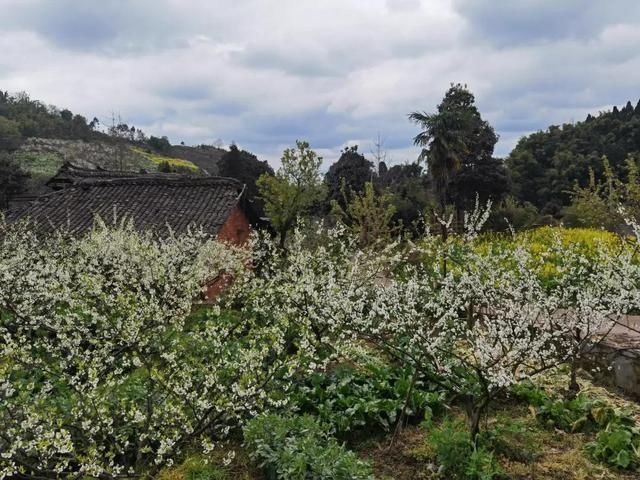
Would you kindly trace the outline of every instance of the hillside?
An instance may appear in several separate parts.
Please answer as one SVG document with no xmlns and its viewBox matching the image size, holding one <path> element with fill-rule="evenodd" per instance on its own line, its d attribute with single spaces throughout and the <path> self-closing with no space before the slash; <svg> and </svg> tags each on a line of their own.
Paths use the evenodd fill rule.
<svg viewBox="0 0 640 480">
<path fill-rule="evenodd" d="M 166 137 L 147 136 L 142 130 L 121 122 L 102 129 L 97 118 L 89 122 L 82 115 L 74 114 L 69 109 L 61 109 L 30 98 L 26 93 L 11 95 L 0 90 L 0 151 L 10 152 L 11 157 L 31 176 L 25 194 L 36 195 L 46 191 L 45 183 L 65 161 L 84 167 L 120 170 L 177 171 L 210 175 L 219 174 L 218 163 L 227 150 L 207 145 L 194 146 L 171 145 Z"/>
<path fill-rule="evenodd" d="M 610 111 L 602 112 L 595 116 L 589 115 L 585 120 L 574 124 L 554 125 L 545 130 L 523 137 L 518 143 L 506 160 L 513 183 L 514 194 L 518 199 L 532 203 L 544 213 L 557 215 L 562 207 L 569 204 L 570 192 L 577 182 L 582 187 L 588 183 L 590 167 L 599 178 L 602 174 L 603 168 L 602 156 L 606 155 L 617 175 L 624 179 L 626 175 L 625 159 L 629 155 L 640 156 L 640 101 L 635 108 L 629 101 L 621 110 L 615 107 Z"/>
</svg>

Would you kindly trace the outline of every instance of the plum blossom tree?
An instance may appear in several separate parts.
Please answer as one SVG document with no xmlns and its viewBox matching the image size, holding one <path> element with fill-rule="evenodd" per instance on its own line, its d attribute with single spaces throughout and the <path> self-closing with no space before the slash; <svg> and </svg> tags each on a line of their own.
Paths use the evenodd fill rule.
<svg viewBox="0 0 640 480">
<path fill-rule="evenodd" d="M 640 279 L 637 269 L 628 258 L 606 256 L 605 251 L 597 268 L 584 268 L 590 264 L 590 259 L 563 246 L 566 260 L 560 267 L 560 281 L 550 285 L 543 276 L 549 256 L 558 252 L 538 252 L 534 255 L 522 245 L 515 248 L 487 252 L 474 246 L 472 240 L 487 215 L 476 212 L 467 216 L 466 243 L 457 240 L 444 242 L 428 234 L 416 247 L 418 256 L 429 261 L 412 265 L 407 262 L 380 286 L 367 314 L 356 320 L 352 327 L 366 342 L 377 345 L 389 354 L 414 368 L 414 376 L 423 375 L 454 394 L 465 403 L 471 437 L 477 437 L 481 417 L 490 403 L 510 386 L 574 358 L 591 342 L 605 334 L 617 317 L 638 303 L 629 282 L 619 282 L 621 274 Z M 576 331 L 583 332 L 578 340 L 574 335 Z"/>
<path fill-rule="evenodd" d="M 61 233 L 47 239 L 39 238 L 27 226 L 3 225 L 0 241 L 0 408 L 0 478 L 100 477 L 104 479 L 143 474 L 150 475 L 173 460 L 185 447 L 199 445 L 206 451 L 224 439 L 228 431 L 242 419 L 282 400 L 271 393 L 286 391 L 287 379 L 300 371 L 306 349 L 289 350 L 288 326 L 279 316 L 262 316 L 250 309 L 232 312 L 213 307 L 192 316 L 192 303 L 207 280 L 225 274 L 242 278 L 248 255 L 194 232 L 162 239 L 136 232 L 128 223 L 115 228 L 100 226 L 80 240 Z"/>
</svg>

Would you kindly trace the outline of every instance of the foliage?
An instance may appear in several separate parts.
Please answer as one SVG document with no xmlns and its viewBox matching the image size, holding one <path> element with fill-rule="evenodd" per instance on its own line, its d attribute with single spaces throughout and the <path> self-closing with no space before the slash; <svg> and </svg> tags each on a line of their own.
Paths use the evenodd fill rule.
<svg viewBox="0 0 640 480">
<path fill-rule="evenodd" d="M 338 479 L 349 480 L 373 478 L 370 467 L 365 461 L 359 460 L 355 454 L 347 450 L 331 437 L 318 420 L 310 416 L 294 416 L 262 415 L 251 420 L 244 429 L 244 440 L 254 458 L 259 461 L 261 466 L 266 468 L 271 478 L 291 480 L 318 479 Z"/>
<path fill-rule="evenodd" d="M 613 171 L 618 178 L 625 178 L 626 172 L 625 160 L 629 154 L 635 154 L 640 151 L 640 107 L 628 103 L 623 109 L 603 112 L 595 116 L 589 115 L 585 121 L 559 126 L 550 126 L 547 130 L 534 133 L 521 139 L 506 160 L 514 185 L 514 194 L 518 200 L 533 203 L 542 213 L 558 214 L 562 208 L 569 205 L 571 200 L 571 192 L 576 181 L 581 188 L 589 185 L 589 172 L 592 168 L 597 179 L 603 172 L 602 156 L 606 155 L 610 162 Z"/>
<path fill-rule="evenodd" d="M 345 147 L 337 161 L 331 165 L 325 177 L 325 182 L 327 186 L 328 194 L 327 198 L 331 203 L 336 202 L 344 209 L 348 203 L 344 197 L 344 191 L 353 192 L 359 194 L 365 191 L 366 184 L 373 182 L 375 175 L 373 163 L 365 158 L 362 154 L 358 152 L 358 145 L 349 147 Z"/>
<path fill-rule="evenodd" d="M 640 428 L 610 423 L 606 428 L 597 434 L 595 441 L 589 443 L 586 447 L 588 453 L 596 460 L 620 469 L 626 469 L 640 471 Z"/>
<path fill-rule="evenodd" d="M 152 135 L 148 138 L 147 144 L 153 149 L 158 152 L 165 153 L 169 153 L 171 149 L 171 144 L 166 136 L 160 137 L 156 137 Z"/>
<path fill-rule="evenodd" d="M 13 95 L 0 90 L 0 119 L 4 118 L 9 120 L 13 126 L 17 125 L 21 137 L 34 137 L 55 138 L 88 140 L 92 138 L 103 137 L 105 136 L 94 130 L 96 123 L 87 121 L 83 116 L 74 114 L 68 110 L 60 110 L 54 106 L 48 106 L 37 100 L 32 100 L 27 93 L 23 92 Z M 12 136 L 16 131 L 11 127 Z M 2 122 L 6 127 L 6 121 Z"/>
<path fill-rule="evenodd" d="M 167 165 L 173 168 L 192 173 L 199 171 L 199 169 L 196 165 L 189 161 L 178 158 L 168 157 L 163 155 L 155 154 L 138 147 L 131 147 L 132 151 L 140 155 L 154 163 L 159 168 L 163 165 Z"/>
<path fill-rule="evenodd" d="M 280 238 L 280 246 L 284 247 L 288 233 L 295 227 L 298 218 L 307 214 L 312 206 L 324 199 L 326 192 L 319 171 L 322 159 L 310 148 L 308 143 L 297 140 L 295 149 L 291 148 L 285 150 L 281 159 L 282 165 L 275 175 L 265 174 L 261 175 L 257 182 L 258 188 L 261 196 L 265 202 L 265 210 L 270 222 Z"/>
<path fill-rule="evenodd" d="M 498 138 L 493 128 L 482 118 L 475 104 L 475 98 L 465 85 L 452 84 L 439 105 L 436 113 L 414 112 L 409 115 L 410 120 L 419 125 L 422 130 L 414 139 L 414 143 L 423 148 L 421 158 L 426 160 L 430 177 L 442 211 L 450 200 L 460 209 L 470 208 L 478 194 L 483 202 L 491 198 L 497 200 L 510 190 L 506 170 L 501 161 L 492 158 L 493 150 Z"/>
<path fill-rule="evenodd" d="M 477 480 L 490 480 L 499 477 L 502 472 L 493 455 L 482 446 L 476 445 L 471 441 L 470 435 L 463 422 L 446 417 L 438 427 L 434 427 L 429 430 L 426 440 L 429 449 L 433 451 L 435 457 L 448 476 L 447 478 Z"/>
<path fill-rule="evenodd" d="M 26 172 L 6 153 L 0 151 L 0 210 L 7 208 L 12 196 L 22 193 L 26 188 L 28 179 L 30 175 Z"/>
<path fill-rule="evenodd" d="M 181 464 L 170 469 L 163 470 L 158 477 L 159 480 L 230 480 L 230 476 L 227 473 L 224 468 L 208 459 L 199 455 L 189 457 Z"/>
<path fill-rule="evenodd" d="M 515 419 L 508 415 L 500 414 L 495 417 L 495 422 L 490 425 L 483 433 L 480 440 L 480 444 L 505 457 L 510 459 L 529 463 L 535 459 L 538 455 L 539 447 L 537 443 L 536 432 L 529 423 L 530 422 L 520 419 Z"/>
<path fill-rule="evenodd" d="M 495 231 L 506 231 L 511 228 L 517 232 L 528 229 L 538 223 L 540 216 L 538 210 L 530 203 L 526 202 L 522 203 L 517 200 L 512 196 L 508 196 L 495 206 L 488 221 L 488 229 Z"/>
<path fill-rule="evenodd" d="M 346 192 L 346 184 L 343 184 L 343 194 L 346 208 L 342 208 L 340 203 L 334 200 L 331 201 L 333 215 L 350 228 L 353 233 L 359 240 L 359 244 L 363 247 L 387 244 L 392 241 L 394 235 L 399 233 L 400 227 L 393 224 L 393 218 L 395 214 L 395 207 L 392 202 L 393 196 L 387 192 L 376 192 L 372 183 L 367 181 L 361 194 L 352 190 L 349 197 Z"/>
<path fill-rule="evenodd" d="M 18 123 L 3 116 L 0 116 L 0 152 L 11 152 L 17 149 L 22 142 L 22 136 L 20 132 Z"/>
<path fill-rule="evenodd" d="M 632 253 L 624 249 L 614 257 L 604 249 L 598 249 L 592 258 L 587 258 L 580 250 L 557 243 L 535 256 L 522 247 L 485 253 L 473 248 L 473 242 L 442 242 L 439 238 L 427 236 L 417 247 L 418 256 L 429 258 L 430 262 L 412 265 L 407 262 L 396 275 L 388 275 L 378 288 L 369 313 L 354 325 L 363 339 L 378 346 L 392 356 L 430 377 L 466 403 L 470 429 L 474 438 L 478 431 L 480 415 L 495 396 L 508 387 L 569 359 L 573 365 L 599 332 L 637 303 L 635 279 L 639 277 Z M 472 240 L 478 224 L 488 216 L 477 211 L 469 215 L 466 238 Z M 559 274 L 550 282 L 544 272 L 548 256 L 557 257 Z M 450 267 L 446 272 L 442 269 L 446 259 Z"/>
<path fill-rule="evenodd" d="M 554 399 L 532 384 L 522 384 L 513 388 L 512 393 L 518 398 L 525 401 L 535 407 L 538 419 L 548 426 L 556 428 L 569 432 L 584 432 L 597 431 L 595 440 L 586 444 L 586 450 L 593 459 L 620 469 L 640 469 L 640 430 L 635 424 L 634 419 L 625 412 L 614 408 L 604 401 L 591 399 L 585 394 L 581 393 L 573 399 Z"/>
<path fill-rule="evenodd" d="M 361 367 L 342 366 L 325 374 L 315 373 L 306 380 L 304 384 L 298 387 L 292 402 L 301 412 L 310 413 L 316 416 L 324 423 L 331 426 L 332 431 L 341 435 L 359 429 L 370 429 L 381 428 L 387 431 L 393 428 L 406 404 L 405 416 L 409 417 L 430 416 L 443 410 L 443 395 L 437 391 L 431 391 L 422 379 L 418 380 L 410 390 L 412 372 L 405 368 L 395 367 L 384 364 L 367 363 Z"/>
<path fill-rule="evenodd" d="M 229 149 L 221 158 L 218 164 L 218 172 L 220 176 L 235 178 L 245 185 L 244 199 L 246 199 L 246 203 L 249 219 L 253 225 L 260 225 L 265 214 L 264 203 L 258 192 L 257 180 L 263 175 L 273 175 L 274 171 L 266 161 L 261 161 L 254 155 L 244 150 L 240 150 L 237 146 L 232 144 Z"/>
<path fill-rule="evenodd" d="M 129 223 L 114 229 L 99 225 L 85 237 L 76 240 L 62 233 L 43 240 L 22 225 L 4 226 L 0 247 L 0 355 L 1 449 L 0 477 L 87 476 L 111 478 L 124 474 L 151 473 L 173 460 L 184 447 L 194 445 L 206 452 L 245 416 L 282 400 L 280 392 L 286 391 L 288 379 L 304 370 L 306 349 L 288 350 L 287 326 L 279 323 L 282 317 L 265 317 L 246 308 L 236 313 L 212 307 L 190 317 L 192 302 L 206 282 L 221 275 L 242 276 L 247 255 L 195 232 L 163 239 L 136 232 Z M 307 341 L 299 335 L 297 339 L 303 346 Z"/>
<path fill-rule="evenodd" d="M 424 174 L 422 165 L 415 163 L 395 165 L 388 169 L 382 168 L 378 177 L 377 186 L 390 193 L 395 212 L 393 220 L 402 225 L 405 232 L 410 232 L 416 235 L 420 233 L 424 214 L 426 209 L 432 202 L 431 194 L 428 189 L 428 177 Z"/>
</svg>

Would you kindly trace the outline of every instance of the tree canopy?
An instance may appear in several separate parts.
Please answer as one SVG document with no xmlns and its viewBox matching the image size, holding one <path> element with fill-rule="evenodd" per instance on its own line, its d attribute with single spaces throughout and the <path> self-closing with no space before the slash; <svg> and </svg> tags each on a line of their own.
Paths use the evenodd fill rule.
<svg viewBox="0 0 640 480">
<path fill-rule="evenodd" d="M 328 200 L 340 203 L 345 208 L 342 190 L 343 182 L 348 191 L 359 193 L 363 192 L 367 182 L 371 182 L 375 174 L 373 168 L 373 163 L 365 158 L 363 154 L 358 151 L 358 146 L 354 145 L 343 149 L 339 158 L 335 163 L 331 165 L 325 177 L 325 179 L 328 189 Z"/>
<path fill-rule="evenodd" d="M 590 180 L 590 169 L 594 172 L 596 178 L 601 178 L 605 172 L 601 158 L 605 154 L 616 176 L 624 178 L 628 175 L 626 161 L 627 155 L 640 153 L 640 101 L 635 108 L 628 102 L 622 109 L 615 108 L 611 111 L 602 112 L 595 116 L 589 114 L 584 121 L 573 124 L 553 125 L 544 131 L 540 131 L 521 138 L 506 160 L 513 182 L 514 194 L 519 200 L 530 202 L 544 212 L 556 215 L 571 202 L 571 194 L 577 181 L 579 187 L 588 187 Z"/>
<path fill-rule="evenodd" d="M 326 195 L 326 189 L 320 173 L 321 158 L 312 150 L 307 142 L 298 140 L 295 148 L 289 148 L 284 151 L 281 159 L 282 165 L 275 175 L 269 174 L 264 174 L 259 178 L 257 183 L 260 194 L 265 202 L 265 211 L 274 229 L 278 235 L 281 248 L 285 246 L 287 235 L 296 224 L 299 217 L 308 213 L 313 205 L 323 200 Z"/>
<path fill-rule="evenodd" d="M 475 98 L 465 85 L 452 84 L 434 113 L 415 111 L 408 117 L 423 130 L 414 137 L 414 143 L 422 148 L 420 159 L 426 161 L 429 176 L 441 209 L 452 202 L 458 209 L 471 207 L 477 194 L 483 199 L 501 197 L 508 191 L 507 174 L 502 162 L 492 157 L 498 137 L 491 125 L 483 119 L 475 104 Z"/>
<path fill-rule="evenodd" d="M 240 150 L 234 143 L 229 147 L 229 151 L 222 156 L 218 164 L 218 170 L 220 175 L 226 177 L 235 178 L 245 185 L 244 201 L 246 202 L 248 216 L 252 224 L 260 224 L 262 219 L 265 215 L 263 199 L 259 195 L 257 184 L 257 180 L 264 174 L 273 175 L 274 171 L 266 161 L 261 161 L 253 154 L 244 150 Z"/>
</svg>

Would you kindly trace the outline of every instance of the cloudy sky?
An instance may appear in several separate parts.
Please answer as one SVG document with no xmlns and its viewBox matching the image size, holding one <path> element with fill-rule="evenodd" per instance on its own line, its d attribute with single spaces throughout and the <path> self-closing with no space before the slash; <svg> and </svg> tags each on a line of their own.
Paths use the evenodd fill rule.
<svg viewBox="0 0 640 480">
<path fill-rule="evenodd" d="M 298 138 L 307 140 L 331 163 L 345 144 L 357 144 L 367 154 L 379 132 L 394 163 L 414 160 L 417 150 L 410 145 L 417 128 L 406 120 L 412 110 L 433 111 L 451 82 L 466 83 L 475 94 L 479 109 L 501 135 L 496 154 L 506 155 L 521 135 L 558 123 L 582 120 L 587 114 L 640 99 L 640 2 L 636 0 L 0 0 L 0 90 L 27 91 L 33 97 L 109 123 L 112 111 L 149 134 L 167 135 L 173 143 L 195 144 L 233 141 L 277 165 L 280 152 Z"/>
</svg>

